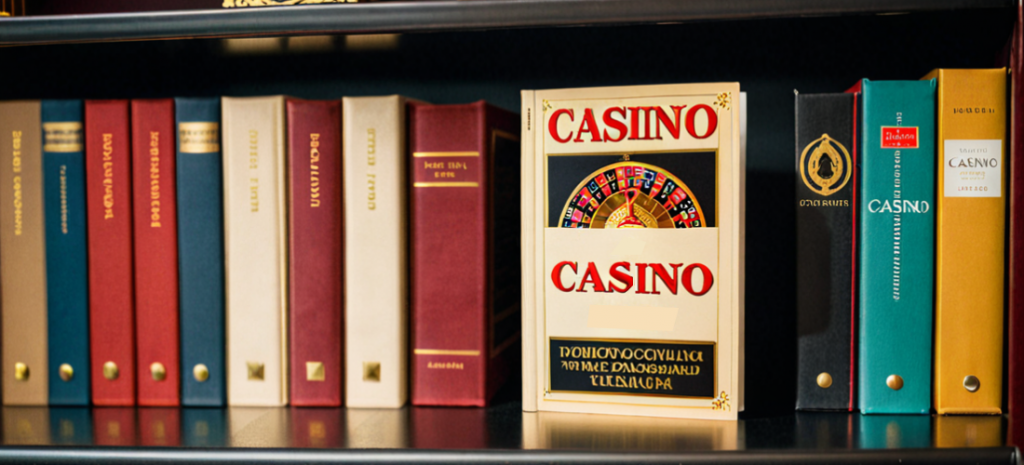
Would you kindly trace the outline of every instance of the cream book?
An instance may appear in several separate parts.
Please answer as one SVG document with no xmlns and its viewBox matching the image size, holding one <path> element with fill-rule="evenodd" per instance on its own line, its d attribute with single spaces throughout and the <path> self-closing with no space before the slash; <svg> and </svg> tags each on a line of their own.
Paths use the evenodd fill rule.
<svg viewBox="0 0 1024 465">
<path fill-rule="evenodd" d="M 224 159 L 225 283 L 227 342 L 226 355 L 228 404 L 232 406 L 282 406 L 288 403 L 287 376 L 287 222 L 285 178 L 285 127 L 284 96 L 242 98 L 222 98 L 222 134 Z"/>
<path fill-rule="evenodd" d="M 405 138 L 406 99 L 398 95 L 379 97 L 343 97 L 343 126 L 345 261 L 345 310 L 346 406 L 369 408 L 379 407 L 394 408 L 403 406 L 407 399 L 408 306 L 407 211 Z"/>
<path fill-rule="evenodd" d="M 738 83 L 695 84 L 523 91 L 523 164 L 522 169 L 524 410 L 735 420 L 743 407 L 744 154 L 742 150 L 741 94 Z"/>
</svg>

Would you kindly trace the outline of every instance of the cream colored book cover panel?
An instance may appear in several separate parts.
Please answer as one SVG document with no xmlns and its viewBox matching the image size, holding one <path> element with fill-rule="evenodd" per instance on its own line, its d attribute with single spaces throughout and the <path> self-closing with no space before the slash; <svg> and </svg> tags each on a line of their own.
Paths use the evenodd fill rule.
<svg viewBox="0 0 1024 465">
<path fill-rule="evenodd" d="M 47 301 L 42 196 L 42 167 L 40 105 L 39 101 L 0 102 L 0 218 L 0 281 L 2 308 L 2 398 L 4 405 L 46 405 L 48 401 Z"/>
<path fill-rule="evenodd" d="M 735 419 L 742 405 L 741 375 L 742 281 L 742 157 L 740 151 L 739 84 L 732 83 L 536 91 L 530 129 L 534 129 L 534 197 L 535 264 L 529 269 L 537 295 L 535 314 L 537 410 L 712 419 Z"/>
<path fill-rule="evenodd" d="M 351 407 L 401 407 L 407 400 L 408 283 L 405 130 L 405 99 L 399 96 L 343 98 L 343 131 L 345 191 L 346 381 L 346 406 Z"/>
<path fill-rule="evenodd" d="M 522 270 L 530 270 L 535 266 L 534 207 L 534 185 L 535 181 L 533 144 L 534 138 L 534 126 L 532 122 L 534 115 L 534 92 L 527 90 L 521 92 L 521 113 L 523 120 L 521 127 L 522 154 L 521 167 L 521 240 Z M 524 304 L 522 314 L 522 381 L 522 407 L 524 411 L 532 412 L 537 410 L 536 344 L 537 340 L 534 324 L 536 305 Z M 532 302 L 536 297 L 535 283 L 528 272 L 522 274 L 522 302 L 527 303 Z"/>
<path fill-rule="evenodd" d="M 278 406 L 287 404 L 287 246 L 285 194 L 285 130 L 284 97 L 222 98 L 224 159 L 224 175 L 228 404 L 234 406 Z"/>
</svg>

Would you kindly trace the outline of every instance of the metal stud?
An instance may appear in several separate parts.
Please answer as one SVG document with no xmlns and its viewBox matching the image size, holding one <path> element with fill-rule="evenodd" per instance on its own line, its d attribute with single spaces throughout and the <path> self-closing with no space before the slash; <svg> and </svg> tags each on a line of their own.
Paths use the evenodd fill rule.
<svg viewBox="0 0 1024 465">
<path fill-rule="evenodd" d="M 196 381 L 201 382 L 205 382 L 209 377 L 209 370 L 205 364 L 195 364 L 193 371 L 193 375 Z"/>
<path fill-rule="evenodd" d="M 15 362 L 15 379 L 19 381 L 27 381 L 29 378 L 30 372 L 29 368 L 26 364 L 19 362 Z"/>
<path fill-rule="evenodd" d="M 824 389 L 828 388 L 833 384 L 833 380 L 830 374 L 826 372 L 823 372 L 817 376 L 817 382 L 818 386 Z"/>
<path fill-rule="evenodd" d="M 166 370 L 163 364 L 159 362 L 155 362 L 150 365 L 151 376 L 153 380 L 158 381 L 162 381 L 166 379 Z"/>
<path fill-rule="evenodd" d="M 963 383 L 964 388 L 969 392 L 974 393 L 980 389 L 980 381 L 975 375 L 969 375 L 964 378 Z"/>
<path fill-rule="evenodd" d="M 886 381 L 886 385 L 890 388 L 897 391 L 903 387 L 904 383 L 903 379 L 898 375 L 893 374 L 887 377 Z"/>
<path fill-rule="evenodd" d="M 59 376 L 63 381 L 68 382 L 73 379 L 74 375 L 74 371 L 72 365 L 65 363 L 60 365 L 59 370 Z"/>
<path fill-rule="evenodd" d="M 111 361 L 109 361 L 103 364 L 103 374 L 106 379 L 112 381 L 117 379 L 119 375 L 119 370 L 116 364 Z"/>
</svg>

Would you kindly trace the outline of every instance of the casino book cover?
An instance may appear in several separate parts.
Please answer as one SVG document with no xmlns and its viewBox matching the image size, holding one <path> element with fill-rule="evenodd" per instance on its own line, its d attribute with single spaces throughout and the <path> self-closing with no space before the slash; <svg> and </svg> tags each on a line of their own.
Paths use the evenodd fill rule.
<svg viewBox="0 0 1024 465">
<path fill-rule="evenodd" d="M 132 137 L 132 170 L 135 279 L 136 338 L 138 405 L 143 406 L 176 406 L 180 404 L 179 324 L 177 222 L 175 187 L 175 154 L 174 103 L 172 99 L 136 100 L 131 101 Z"/>
<path fill-rule="evenodd" d="M 345 403 L 346 407 L 397 408 L 406 403 L 408 396 L 408 201 L 406 139 L 406 97 L 394 95 L 375 97 L 343 97 L 342 102 L 342 130 L 344 191 L 345 321 Z"/>
<path fill-rule="evenodd" d="M 86 210 L 86 172 L 84 143 L 83 104 L 82 100 L 43 100 L 41 104 L 44 229 L 45 233 L 47 313 L 47 350 L 50 405 L 85 406 L 90 404 L 91 397 L 88 252 Z"/>
<path fill-rule="evenodd" d="M 519 203 L 519 118 L 515 114 L 480 101 L 471 104 L 435 105 L 414 102 L 409 104 L 410 222 L 410 297 L 412 357 L 411 366 L 411 396 L 413 405 L 458 406 L 486 406 L 500 386 L 512 375 L 519 362 L 520 296 L 519 215 L 515 208 Z"/>
<path fill-rule="evenodd" d="M 223 407 L 226 401 L 225 352 L 225 329 L 223 195 L 223 184 L 220 136 L 220 102 L 218 98 L 175 98 L 177 149 L 175 164 L 177 202 L 179 305 L 181 383 L 181 403 L 185 406 Z"/>
<path fill-rule="evenodd" d="M 710 83 L 523 91 L 523 183 L 524 343 L 524 410 L 735 420 L 743 407 L 743 318 L 744 158 L 741 143 L 741 97 L 739 83 Z"/>
<path fill-rule="evenodd" d="M 1005 182 L 1007 103 L 1007 69 L 936 69 L 922 79 L 937 79 L 937 159 L 935 217 L 935 283 L 934 386 L 933 406 L 938 414 L 1000 414 L 1002 410 L 1005 234 L 1006 194 Z"/>
<path fill-rule="evenodd" d="M 47 302 L 43 208 L 41 109 L 40 100 L 0 102 L 0 185 L 5 186 L 0 192 L 0 284 L 2 303 L 2 351 L 2 399 L 4 405 L 46 405 L 48 401 L 47 321 Z"/>
<path fill-rule="evenodd" d="M 227 401 L 230 406 L 282 406 L 288 403 L 288 256 L 285 98 L 281 95 L 268 97 L 222 98 L 225 250 Z"/>
<path fill-rule="evenodd" d="M 935 81 L 872 81 L 865 79 L 847 92 L 861 92 L 862 108 L 859 134 L 861 162 L 859 221 L 860 253 L 858 296 L 860 319 L 858 326 L 858 400 L 861 412 L 867 414 L 929 414 L 931 405 L 932 361 L 932 317 L 934 296 L 935 114 Z"/>
<path fill-rule="evenodd" d="M 855 327 L 857 310 L 855 304 L 857 240 L 856 231 L 858 155 L 855 141 L 858 93 L 801 94 L 797 93 L 795 98 L 796 138 L 796 210 L 797 356 L 797 410 L 855 410 Z"/>
<path fill-rule="evenodd" d="M 288 200 L 289 228 L 289 304 L 290 384 L 290 403 L 294 406 L 339 407 L 342 402 L 343 295 L 341 118 L 341 102 L 337 100 L 310 100 L 288 99 L 286 103 L 287 118 L 289 191 Z"/>
<path fill-rule="evenodd" d="M 86 191 L 89 256 L 89 296 L 92 403 L 99 406 L 134 406 L 136 402 L 136 358 L 133 266 L 132 185 L 129 105 L 128 100 L 85 100 Z"/>
</svg>

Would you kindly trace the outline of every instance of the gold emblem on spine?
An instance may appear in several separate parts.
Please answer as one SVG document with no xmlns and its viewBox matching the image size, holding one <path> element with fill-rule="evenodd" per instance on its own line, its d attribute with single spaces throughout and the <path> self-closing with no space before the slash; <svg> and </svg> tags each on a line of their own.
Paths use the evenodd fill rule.
<svg viewBox="0 0 1024 465">
<path fill-rule="evenodd" d="M 158 381 L 162 381 L 166 379 L 166 371 L 165 366 L 159 362 L 155 362 L 150 365 L 150 369 L 151 375 L 153 380 Z"/>
<path fill-rule="evenodd" d="M 803 181 L 808 188 L 823 196 L 829 196 L 843 188 L 848 182 L 852 173 L 852 161 L 847 148 L 824 133 L 821 137 L 808 144 L 802 152 L 800 162 L 800 170 Z"/>
<path fill-rule="evenodd" d="M 964 378 L 963 385 L 965 389 L 969 392 L 974 393 L 980 389 L 980 381 L 975 375 L 969 375 Z"/>
<path fill-rule="evenodd" d="M 106 379 L 112 381 L 117 379 L 119 375 L 119 370 L 116 364 L 112 361 L 108 361 L 102 366 L 103 375 Z"/>
<path fill-rule="evenodd" d="M 205 382 L 209 377 L 209 370 L 205 364 L 197 364 L 194 366 L 193 373 L 194 379 L 199 382 Z"/>
<path fill-rule="evenodd" d="M 323 363 L 318 361 L 306 361 L 306 377 L 307 381 L 325 381 L 325 369 Z"/>
<path fill-rule="evenodd" d="M 15 379 L 19 381 L 28 381 L 30 373 L 29 367 L 25 364 L 21 362 L 15 362 Z"/>
<path fill-rule="evenodd" d="M 381 372 L 380 367 L 380 362 L 363 362 L 363 380 L 366 381 L 379 382 Z"/>
<path fill-rule="evenodd" d="M 826 372 L 822 372 L 824 373 L 819 374 L 816 381 L 817 381 L 818 386 L 824 389 L 828 388 L 833 384 L 833 380 L 830 374 Z"/>
<path fill-rule="evenodd" d="M 257 362 L 247 362 L 248 380 L 264 381 L 264 364 Z"/>
<path fill-rule="evenodd" d="M 65 363 L 60 365 L 59 370 L 59 376 L 63 381 L 67 382 L 73 379 L 74 373 L 73 367 L 69 364 Z"/>
<path fill-rule="evenodd" d="M 900 390 L 903 386 L 904 382 L 901 376 L 893 374 L 887 377 L 886 381 L 886 385 L 890 388 L 896 391 Z"/>
<path fill-rule="evenodd" d="M 723 390 L 718 397 L 712 401 L 712 410 L 731 411 L 731 407 L 728 394 Z"/>
<path fill-rule="evenodd" d="M 717 95 L 717 99 L 712 105 L 726 111 L 731 109 L 731 92 L 724 92 Z"/>
</svg>

